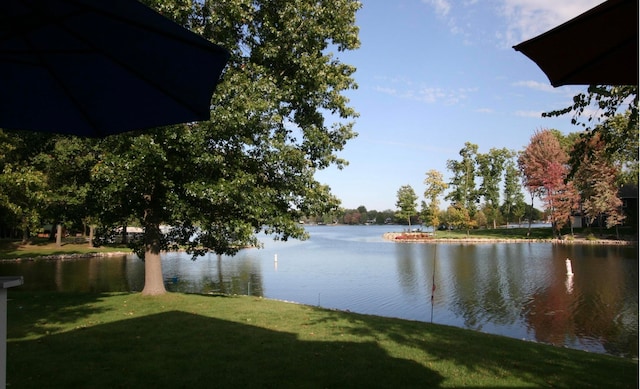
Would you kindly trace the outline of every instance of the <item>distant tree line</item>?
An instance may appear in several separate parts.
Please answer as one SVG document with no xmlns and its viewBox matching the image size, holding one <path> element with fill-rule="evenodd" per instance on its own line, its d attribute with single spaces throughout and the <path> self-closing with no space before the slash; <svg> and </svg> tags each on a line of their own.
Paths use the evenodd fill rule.
<svg viewBox="0 0 640 389">
<path fill-rule="evenodd" d="M 636 208 L 625 209 L 620 194 L 621 187 L 638 187 L 638 140 L 637 121 L 633 122 L 628 113 L 613 116 L 589 132 L 571 133 L 565 136 L 558 130 L 537 130 L 532 136 L 528 145 L 518 152 L 504 148 L 492 148 L 486 153 L 480 153 L 478 145 L 467 142 L 459 153 L 460 159 L 447 161 L 447 168 L 451 174 L 451 181 L 445 182 L 443 174 L 436 170 L 428 170 L 425 179 L 424 199 L 418 204 L 419 197 L 410 185 L 402 185 L 397 192 L 396 210 L 369 210 L 363 205 L 355 209 L 339 209 L 330 214 L 305 218 L 305 222 L 323 224 L 379 224 L 424 225 L 439 229 L 456 229 L 493 228 L 504 225 L 520 225 L 537 221 L 549 221 L 558 235 L 563 228 L 572 226 L 573 218 L 580 218 L 586 226 L 608 227 L 637 224 Z M 541 210 L 534 207 L 535 198 L 545 207 Z M 448 201 L 449 205 L 442 210 L 440 199 Z M 629 127 L 630 120 L 636 125 L 635 129 Z M 523 192 L 528 193 L 528 202 Z"/>
<path fill-rule="evenodd" d="M 366 224 L 371 225 L 397 224 L 396 213 L 394 210 L 388 209 L 382 211 L 374 210 L 368 210 L 363 204 L 356 209 L 347 209 L 341 208 L 329 214 L 325 214 L 320 216 L 306 217 L 302 220 L 308 224 L 335 224 L 358 225 Z"/>
<path fill-rule="evenodd" d="M 417 208 L 418 197 L 409 185 L 402 186 L 397 193 L 396 216 L 406 224 L 420 222 L 435 227 L 466 229 L 481 228 L 494 228 L 498 225 L 536 221 L 543 218 L 551 223 L 558 236 L 563 227 L 572 227 L 572 218 L 579 217 L 589 226 L 610 227 L 622 225 L 626 218 L 631 225 L 637 223 L 637 215 L 624 210 L 619 188 L 626 186 L 638 186 L 638 130 L 629 129 L 630 113 L 612 116 L 587 136 L 583 133 L 571 133 L 566 136 L 556 130 L 537 130 L 521 152 L 493 148 L 486 153 L 479 153 L 478 146 L 467 141 L 459 153 L 460 160 L 447 160 L 447 167 L 452 176 L 450 182 L 444 182 L 442 173 L 432 169 L 426 173 L 424 197 L 421 210 Z M 446 210 L 441 210 L 439 200 L 442 195 L 450 204 Z M 536 197 L 545 207 L 542 212 L 533 208 Z M 531 200 L 528 205 L 521 190 L 527 190 Z M 631 133 L 633 137 L 622 140 Z"/>
</svg>

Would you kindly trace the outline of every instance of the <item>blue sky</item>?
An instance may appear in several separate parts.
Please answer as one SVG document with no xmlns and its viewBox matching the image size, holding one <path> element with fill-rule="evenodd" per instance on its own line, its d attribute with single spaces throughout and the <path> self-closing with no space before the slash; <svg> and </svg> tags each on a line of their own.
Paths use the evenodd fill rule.
<svg viewBox="0 0 640 389">
<path fill-rule="evenodd" d="M 369 210 L 395 209 L 397 190 L 404 185 L 411 185 L 421 200 L 425 187 L 423 183 L 427 170 L 436 169 L 449 179 L 451 174 L 446 168 L 446 160 L 460 160 L 459 152 L 466 142 L 476 143 L 483 154 L 493 147 L 523 150 L 536 129 L 553 128 L 565 133 L 579 131 L 569 123 L 572 117 L 542 118 L 541 113 L 568 106 L 575 94 L 586 90 L 586 86 L 576 86 L 553 88 L 544 74 L 533 62 L 511 47 L 571 19 L 603 1 L 594 0 L 364 0 L 362 9 L 357 13 L 357 24 L 360 28 L 361 48 L 355 51 L 335 54 L 341 61 L 356 66 L 354 77 L 360 88 L 344 93 L 351 99 L 350 104 L 359 114 L 354 129 L 360 135 L 349 142 L 339 156 L 350 162 L 342 171 L 332 168 L 316 173 L 317 180 L 330 186 L 334 194 L 342 200 L 342 208 L 355 208 L 363 204 Z"/>
</svg>

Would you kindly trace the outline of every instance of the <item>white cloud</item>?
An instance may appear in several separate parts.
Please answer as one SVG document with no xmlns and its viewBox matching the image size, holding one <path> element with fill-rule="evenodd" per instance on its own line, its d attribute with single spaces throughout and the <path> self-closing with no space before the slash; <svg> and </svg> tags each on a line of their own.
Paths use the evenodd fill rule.
<svg viewBox="0 0 640 389">
<path fill-rule="evenodd" d="M 422 0 L 423 3 L 433 8 L 436 14 L 445 20 L 451 33 L 464 36 L 466 40 L 476 40 L 485 33 L 498 39 L 504 47 L 509 47 L 538 35 L 571 19 L 603 2 L 605 0 L 487 0 L 483 1 L 471 0 L 454 2 L 450 0 Z M 492 16 L 500 19 L 490 27 L 481 27 L 479 20 L 488 20 Z M 477 30 L 480 28 L 495 28 L 494 32 Z"/>
<path fill-rule="evenodd" d="M 451 6 L 449 1 L 445 0 L 423 0 L 423 2 L 433 7 L 438 15 L 441 16 L 447 16 L 451 10 Z"/>
<path fill-rule="evenodd" d="M 383 87 L 379 86 L 372 87 L 375 91 L 394 96 L 397 95 L 397 90 L 394 88 Z"/>
<path fill-rule="evenodd" d="M 411 80 L 403 77 L 383 77 L 379 76 L 375 79 L 380 83 L 371 89 L 375 91 L 387 95 L 399 98 L 417 101 L 429 104 L 434 104 L 455 105 L 468 98 L 469 94 L 477 92 L 479 88 L 448 88 L 429 86 L 420 86 Z"/>
<path fill-rule="evenodd" d="M 437 101 L 445 99 L 447 95 L 442 88 L 432 87 L 425 87 L 415 91 L 409 91 L 408 97 L 421 101 L 429 103 L 434 103 Z"/>
<path fill-rule="evenodd" d="M 400 85 L 392 86 L 377 86 L 373 88 L 376 91 L 388 95 L 404 99 L 412 100 L 430 104 L 434 104 L 455 105 L 467 99 L 470 93 L 477 92 L 478 88 L 458 88 L 448 89 L 440 87 L 431 87 L 427 86 L 421 87 L 417 87 L 408 82 L 405 82 Z"/>
<path fill-rule="evenodd" d="M 556 89 L 549 84 L 547 83 L 543 83 L 535 81 L 519 81 L 512 84 L 514 86 L 520 87 L 524 87 L 535 90 L 546 92 L 556 92 Z"/>
<path fill-rule="evenodd" d="M 575 17 L 598 4 L 603 2 L 603 0 L 565 0 L 561 1 L 555 0 L 500 0 L 499 13 L 506 21 L 507 25 L 504 37 L 508 45 L 513 45 L 536 36 Z"/>
</svg>

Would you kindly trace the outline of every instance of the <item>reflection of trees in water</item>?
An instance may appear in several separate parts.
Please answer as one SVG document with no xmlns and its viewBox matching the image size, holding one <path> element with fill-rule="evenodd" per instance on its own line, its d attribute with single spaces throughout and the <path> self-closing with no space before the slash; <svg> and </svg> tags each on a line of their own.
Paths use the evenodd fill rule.
<svg viewBox="0 0 640 389">
<path fill-rule="evenodd" d="M 209 266 L 202 266 L 199 268 L 200 272 L 199 276 L 167 278 L 165 281 L 168 290 L 176 292 L 195 293 L 203 293 L 247 295 L 259 296 L 263 296 L 263 282 L 259 267 L 256 261 L 250 258 L 223 257 L 212 255 L 204 259 L 197 259 L 197 260 L 209 261 Z M 215 266 L 211 266 L 210 261 L 215 261 Z"/>
<path fill-rule="evenodd" d="M 115 256 L 113 257 L 98 257 L 55 260 L 43 260 L 3 263 L 0 271 L 4 274 L 17 274 L 24 277 L 25 282 L 19 289 L 29 291 L 91 292 L 124 291 L 136 290 L 129 287 L 129 268 L 127 256 Z"/>
<path fill-rule="evenodd" d="M 524 271 L 522 262 L 511 259 L 519 254 L 517 248 L 522 245 L 460 245 L 456 250 L 456 255 L 451 260 L 451 271 L 454 273 L 452 287 L 454 291 L 451 295 L 453 302 L 449 302 L 451 308 L 459 317 L 463 318 L 466 327 L 479 330 L 487 323 L 502 325 L 509 325 L 518 321 L 522 302 L 525 298 L 524 284 L 522 279 Z"/>
<path fill-rule="evenodd" d="M 416 263 L 416 252 L 417 245 L 413 244 L 408 244 L 400 243 L 395 245 L 396 255 L 396 264 L 398 276 L 398 280 L 401 288 L 406 296 L 420 296 L 419 287 L 419 279 L 417 271 L 415 267 Z"/>
<path fill-rule="evenodd" d="M 621 248 L 584 245 L 545 245 L 513 244 L 509 245 L 461 245 L 457 247 L 455 256 L 449 258 L 450 271 L 453 275 L 447 303 L 452 311 L 463 320 L 466 327 L 481 330 L 485 324 L 510 325 L 522 321 L 534 335 L 536 340 L 556 345 L 589 348 L 601 343 L 608 353 L 637 357 L 638 331 L 638 286 L 637 261 L 623 258 L 637 258 L 637 248 Z M 565 258 L 572 258 L 574 276 L 567 280 Z"/>
<path fill-rule="evenodd" d="M 611 247 L 605 250 L 600 247 L 577 246 L 553 246 L 553 281 L 533 294 L 523 313 L 523 317 L 534 331 L 536 340 L 557 345 L 572 344 L 576 347 L 588 347 L 589 343 L 602 344 L 607 353 L 629 356 L 637 356 L 638 326 L 637 262 L 623 259 L 627 258 L 637 258 L 637 253 L 632 257 L 624 253 L 628 248 L 618 249 Z M 572 258 L 573 276 L 570 281 L 572 287 L 568 289 L 564 258 Z"/>
</svg>

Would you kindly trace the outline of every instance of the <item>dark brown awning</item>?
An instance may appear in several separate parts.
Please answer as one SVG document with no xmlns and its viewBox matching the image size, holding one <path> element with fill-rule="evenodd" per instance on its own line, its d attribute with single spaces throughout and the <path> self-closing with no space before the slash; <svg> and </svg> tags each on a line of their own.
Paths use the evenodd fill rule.
<svg viewBox="0 0 640 389">
<path fill-rule="evenodd" d="M 638 0 L 608 0 L 571 20 L 536 37 L 514 46 L 514 49 L 521 52 L 536 63 L 547 76 L 554 87 L 565 85 L 638 85 Z"/>
</svg>

